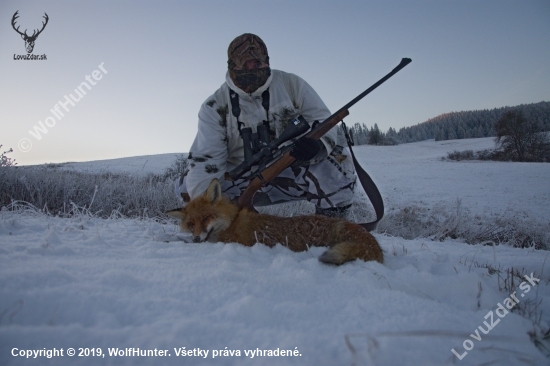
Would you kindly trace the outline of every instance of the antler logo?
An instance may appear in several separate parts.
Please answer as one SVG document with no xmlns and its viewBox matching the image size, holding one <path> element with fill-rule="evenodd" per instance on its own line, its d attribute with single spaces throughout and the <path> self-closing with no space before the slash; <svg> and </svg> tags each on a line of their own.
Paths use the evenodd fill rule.
<svg viewBox="0 0 550 366">
<path fill-rule="evenodd" d="M 34 30 L 33 34 L 30 37 L 27 33 L 27 30 L 24 32 L 19 31 L 19 25 L 16 29 L 16 19 L 19 18 L 17 10 L 12 18 L 12 26 L 16 32 L 20 34 L 22 38 L 25 42 L 26 49 L 29 54 L 33 51 L 36 39 L 38 36 L 44 29 L 48 22 L 49 18 L 46 12 L 44 17 L 46 22 L 42 22 L 42 29 L 38 30 Z"/>
</svg>

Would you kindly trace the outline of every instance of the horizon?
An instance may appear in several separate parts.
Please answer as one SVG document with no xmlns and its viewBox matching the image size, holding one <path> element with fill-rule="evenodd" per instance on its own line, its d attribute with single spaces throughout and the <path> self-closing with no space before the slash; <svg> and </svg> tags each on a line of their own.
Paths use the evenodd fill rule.
<svg viewBox="0 0 550 366">
<path fill-rule="evenodd" d="M 315 89 L 333 113 L 394 68 L 404 56 L 413 62 L 350 109 L 346 124 L 378 125 L 381 131 L 410 127 L 447 113 L 491 109 L 550 101 L 550 44 L 546 39 L 550 29 L 550 3 L 543 0 L 526 2 L 510 0 L 504 1 L 348 1 L 256 2 L 241 0 L 228 4 L 221 0 L 154 3 L 143 0 L 130 3 L 87 0 L 68 4 L 51 1 L 7 1 L 0 3 L 0 57 L 3 151 L 13 148 L 12 158 L 20 165 L 101 160 L 125 157 L 188 152 L 197 130 L 197 116 L 200 106 L 225 81 L 227 45 L 239 34 L 252 31 L 266 42 L 272 68 L 294 73 L 303 78 Z M 25 44 L 10 24 L 17 10 L 17 26 L 30 32 L 41 28 L 47 13 L 49 21 L 35 41 L 33 55 L 46 55 L 46 60 L 21 60 L 19 55 L 26 55 Z M 27 146 L 26 138 L 33 146 L 26 152 Z"/>
<path fill-rule="evenodd" d="M 160 155 L 176 154 L 182 154 L 184 155 L 189 153 L 189 151 L 180 151 L 176 152 L 169 152 L 157 153 L 142 155 L 133 155 L 89 160 L 77 161 L 49 162 L 34 164 L 27 164 L 23 165 L 17 164 L 19 166 L 31 166 L 53 164 L 68 164 L 79 163 L 96 162 L 112 160 L 144 157 Z M 496 110 L 506 108 L 513 108 L 526 105 L 545 103 L 550 103 L 550 101 L 540 101 L 542 102 L 528 103 L 512 106 L 497 107 L 495 108 L 479 110 L 461 111 L 456 111 L 446 112 L 414 125 L 401 127 L 399 130 L 395 129 L 398 134 L 402 130 L 420 125 L 426 123 L 430 123 L 439 117 L 455 113 L 470 112 L 474 112 L 488 110 Z M 487 137 L 471 137 L 451 139 L 441 140 L 440 141 L 462 140 L 475 139 L 488 139 L 486 138 L 494 139 L 494 136 L 489 136 Z M 407 144 L 431 140 L 435 140 L 432 138 L 424 140 L 401 142 L 398 144 Z M 380 131 L 385 134 L 389 131 Z M 367 126 L 369 129 L 375 125 Z M 360 144 L 356 146 L 361 146 L 364 144 Z M 391 125 L 388 130 L 393 127 Z M 350 129 L 352 126 L 348 126 Z M 384 144 L 379 146 L 385 146 Z"/>
</svg>

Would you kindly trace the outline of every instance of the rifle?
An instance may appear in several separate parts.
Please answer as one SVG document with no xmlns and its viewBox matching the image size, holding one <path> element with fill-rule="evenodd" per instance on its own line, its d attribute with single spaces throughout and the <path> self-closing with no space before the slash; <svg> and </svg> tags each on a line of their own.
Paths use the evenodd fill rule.
<svg viewBox="0 0 550 366">
<path fill-rule="evenodd" d="M 238 179 L 254 166 L 258 166 L 255 172 L 248 177 L 250 183 L 241 195 L 238 202 L 240 208 L 246 208 L 252 211 L 256 211 L 253 206 L 253 198 L 256 191 L 276 177 L 296 160 L 290 153 L 295 145 L 291 144 L 279 149 L 281 144 L 308 131 L 310 127 L 303 117 L 299 116 L 290 123 L 277 140 L 267 144 L 264 140 L 254 156 L 250 152 L 244 162 L 228 173 L 232 180 Z M 337 111 L 321 123 L 313 124 L 310 131 L 304 136 L 314 140 L 318 140 L 337 124 L 350 114 L 347 110 L 411 62 L 411 58 L 403 58 L 398 66 L 385 76 Z M 368 174 L 358 164 L 351 148 L 351 141 L 344 124 L 344 130 L 357 174 L 376 212 L 377 220 L 371 223 L 361 224 L 368 230 L 372 230 L 383 216 L 384 211 L 383 200 L 376 186 Z"/>
</svg>

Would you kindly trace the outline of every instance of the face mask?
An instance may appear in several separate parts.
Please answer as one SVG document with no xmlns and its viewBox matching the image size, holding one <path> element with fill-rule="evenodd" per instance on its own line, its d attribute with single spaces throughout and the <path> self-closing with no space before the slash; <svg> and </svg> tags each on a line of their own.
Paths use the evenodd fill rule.
<svg viewBox="0 0 550 366">
<path fill-rule="evenodd" d="M 230 76 L 234 83 L 238 87 L 247 93 L 252 93 L 260 87 L 265 84 L 267 80 L 271 74 L 271 70 L 268 66 L 264 68 L 260 68 L 249 70 L 230 70 Z"/>
</svg>

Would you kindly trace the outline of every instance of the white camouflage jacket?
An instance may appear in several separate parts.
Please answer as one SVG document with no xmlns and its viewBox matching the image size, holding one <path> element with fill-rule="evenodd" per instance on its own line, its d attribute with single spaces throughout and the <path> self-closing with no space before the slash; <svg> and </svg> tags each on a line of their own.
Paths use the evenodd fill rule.
<svg viewBox="0 0 550 366">
<path fill-rule="evenodd" d="M 226 171 L 230 170 L 244 160 L 243 142 L 239 132 L 237 120 L 231 112 L 230 89 L 239 94 L 239 104 L 241 109 L 239 121 L 245 124 L 240 127 L 252 127 L 252 132 L 256 132 L 256 126 L 266 119 L 266 112 L 262 104 L 262 94 L 268 87 L 270 96 L 269 113 L 270 130 L 277 138 L 282 132 L 290 120 L 301 114 L 310 124 L 317 120 L 322 121 L 329 117 L 331 113 L 313 88 L 302 79 L 296 75 L 277 70 L 272 70 L 271 75 L 265 84 L 253 93 L 248 94 L 235 86 L 228 73 L 226 75 L 226 82 L 211 96 L 202 105 L 199 112 L 198 132 L 189 153 L 190 169 L 186 179 L 186 186 L 191 199 L 204 193 L 213 179 L 217 178 L 222 182 Z M 317 162 L 331 152 L 337 142 L 337 130 L 334 128 L 321 139 L 326 148 L 315 158 L 311 162 Z"/>
</svg>

